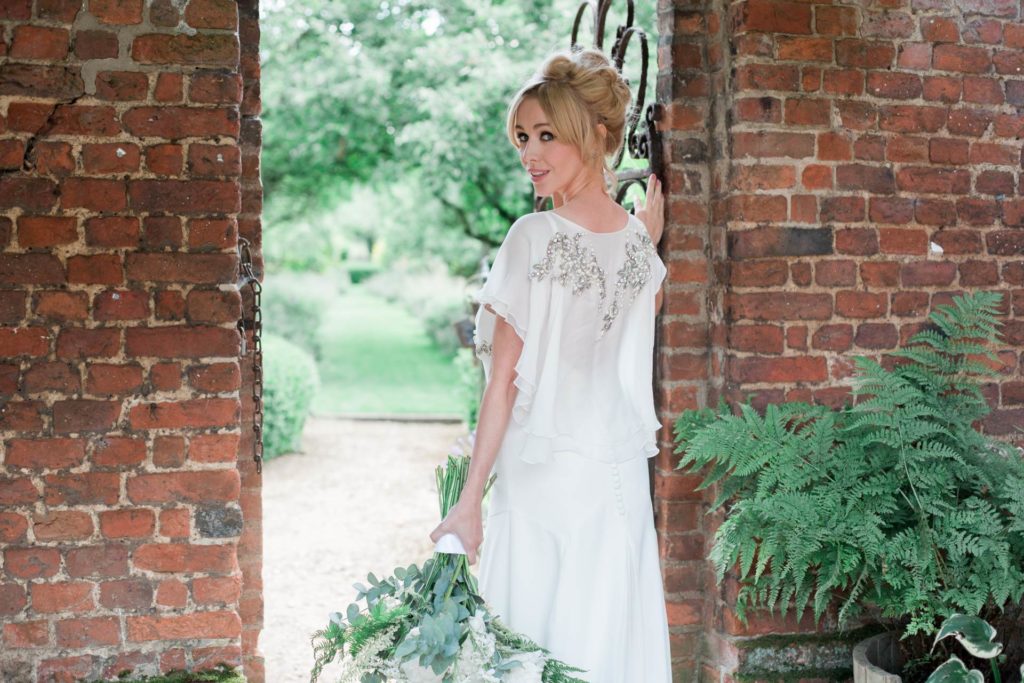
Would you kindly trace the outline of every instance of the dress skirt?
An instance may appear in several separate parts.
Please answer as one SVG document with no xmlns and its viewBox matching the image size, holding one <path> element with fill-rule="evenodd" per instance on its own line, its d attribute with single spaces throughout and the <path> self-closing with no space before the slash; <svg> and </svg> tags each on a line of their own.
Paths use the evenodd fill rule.
<svg viewBox="0 0 1024 683">
<path fill-rule="evenodd" d="M 544 463 L 532 464 L 515 457 L 498 457 L 494 471 L 497 476 L 491 492 L 479 565 L 479 589 L 484 598 L 506 625 L 532 638 L 560 660 L 588 671 L 576 676 L 590 683 L 671 683 L 671 670 L 667 619 L 649 486 L 648 459 L 642 455 L 619 463 L 607 463 L 563 450 Z M 510 421 L 507 429 L 518 429 L 516 421 Z"/>
</svg>

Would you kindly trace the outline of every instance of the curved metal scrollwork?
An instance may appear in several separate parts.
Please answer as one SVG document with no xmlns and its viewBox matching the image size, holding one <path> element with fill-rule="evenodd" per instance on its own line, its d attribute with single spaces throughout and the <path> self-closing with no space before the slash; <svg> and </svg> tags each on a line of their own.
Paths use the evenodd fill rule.
<svg viewBox="0 0 1024 683">
<path fill-rule="evenodd" d="M 630 42 L 635 37 L 639 42 L 641 54 L 641 75 L 632 106 L 627 115 L 625 128 L 626 144 L 621 146 L 611 165 L 617 179 L 615 201 L 621 204 L 630 186 L 635 183 L 646 193 L 646 178 L 653 173 L 662 178 L 662 153 L 656 122 L 661 117 L 661 109 L 657 102 L 645 107 L 649 53 L 646 31 L 633 25 L 635 12 L 633 0 L 626 0 L 626 23 L 617 27 L 615 40 L 608 57 L 621 73 Z M 578 40 L 580 27 L 587 10 L 591 10 L 593 22 L 593 47 L 603 50 L 607 16 L 613 0 L 584 0 L 578 7 L 572 26 L 570 47 L 574 52 L 583 49 Z M 648 164 L 646 168 L 619 169 L 627 147 L 634 158 L 647 160 Z M 541 210 L 548 197 L 536 197 L 535 210 Z"/>
</svg>

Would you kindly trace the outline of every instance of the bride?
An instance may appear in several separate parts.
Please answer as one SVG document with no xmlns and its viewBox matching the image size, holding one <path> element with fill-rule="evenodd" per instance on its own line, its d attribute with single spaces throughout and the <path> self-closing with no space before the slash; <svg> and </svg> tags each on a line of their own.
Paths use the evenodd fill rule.
<svg viewBox="0 0 1024 683">
<path fill-rule="evenodd" d="M 660 308 L 666 268 L 655 250 L 663 229 L 663 200 L 658 179 L 651 177 L 645 206 L 632 215 L 612 199 L 614 175 L 607 165 L 622 143 L 630 92 L 628 84 L 600 50 L 553 52 L 514 97 L 508 108 L 507 133 L 538 196 L 553 197 L 554 209 L 524 215 L 513 223 L 497 253 L 486 283 L 477 291 L 476 352 L 484 367 L 485 381 L 468 480 L 458 503 L 430 535 L 435 543 L 448 532 L 457 535 L 473 564 L 480 549 L 479 592 L 508 626 L 534 639 L 562 661 L 587 670 L 579 676 L 593 683 L 669 683 L 671 676 L 668 628 L 649 485 L 648 458 L 659 452 L 656 436 L 661 426 L 653 407 L 652 367 L 655 315 Z M 497 474 L 488 507 L 486 536 L 481 504 L 484 485 L 492 472 Z"/>
</svg>

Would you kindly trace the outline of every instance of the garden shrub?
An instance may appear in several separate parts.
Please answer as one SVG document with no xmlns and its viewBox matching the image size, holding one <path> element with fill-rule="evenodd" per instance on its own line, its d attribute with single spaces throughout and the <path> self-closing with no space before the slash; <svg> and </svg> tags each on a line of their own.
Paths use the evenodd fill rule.
<svg viewBox="0 0 1024 683">
<path fill-rule="evenodd" d="M 463 406 L 463 416 L 470 431 L 475 430 L 478 418 L 478 412 L 484 386 L 482 369 L 476 358 L 474 348 L 463 347 L 457 350 L 453 363 L 458 375 L 457 389 Z"/>
<path fill-rule="evenodd" d="M 351 284 L 358 284 L 381 272 L 380 266 L 374 263 L 365 261 L 347 261 L 345 264 Z"/>
<path fill-rule="evenodd" d="M 718 482 L 719 494 L 711 507 L 727 511 L 710 552 L 720 581 L 735 566 L 741 585 L 735 604 L 741 620 L 747 607 L 811 608 L 817 620 L 831 604 L 838 603 L 840 625 L 868 607 L 891 628 L 901 629 L 925 653 L 941 619 L 955 612 L 975 615 L 1019 603 L 1024 593 L 1024 470 L 1020 449 L 976 431 L 975 426 L 991 411 L 981 388 L 998 376 L 999 360 L 989 347 L 997 340 L 999 293 L 981 292 L 954 298 L 952 306 L 939 306 L 930 316 L 931 324 L 895 353 L 891 369 L 863 356 L 855 359 L 854 404 L 838 410 L 799 402 L 767 406 L 763 415 L 743 404 L 736 416 L 726 407 L 683 412 L 675 424 L 677 451 L 683 451 L 680 468 L 707 473 L 701 489 Z"/>
<path fill-rule="evenodd" d="M 453 355 L 461 345 L 453 323 L 469 316 L 469 293 L 464 279 L 451 276 L 439 269 L 427 270 L 411 270 L 400 264 L 395 264 L 388 272 L 372 278 L 364 284 L 370 292 L 401 306 L 409 313 L 420 320 L 431 339 L 447 355 Z"/>
<path fill-rule="evenodd" d="M 264 458 L 269 459 L 282 454 L 296 451 L 299 447 L 303 428 L 313 399 L 319 387 L 319 377 L 315 361 L 304 349 L 277 335 L 263 335 L 263 369 L 264 377 L 263 392 L 264 414 Z"/>
<path fill-rule="evenodd" d="M 305 349 L 319 361 L 322 357 L 321 326 L 328 312 L 347 285 L 347 279 L 343 279 L 344 273 L 286 272 L 267 274 L 263 282 L 262 297 L 263 329 L 289 340 Z"/>
</svg>

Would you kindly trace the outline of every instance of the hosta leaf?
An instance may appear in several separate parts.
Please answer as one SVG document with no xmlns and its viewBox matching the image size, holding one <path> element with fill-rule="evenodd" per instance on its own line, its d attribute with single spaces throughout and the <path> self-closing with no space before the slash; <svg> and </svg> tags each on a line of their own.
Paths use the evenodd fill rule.
<svg viewBox="0 0 1024 683">
<path fill-rule="evenodd" d="M 935 640 L 935 644 L 948 636 L 952 636 L 973 656 L 988 659 L 998 656 L 1002 650 L 1002 644 L 994 642 L 996 635 L 996 630 L 981 618 L 959 614 L 954 614 L 944 621 Z"/>
<path fill-rule="evenodd" d="M 964 663 L 954 655 L 930 675 L 925 683 L 984 683 L 984 677 L 978 670 L 968 670 Z"/>
</svg>

